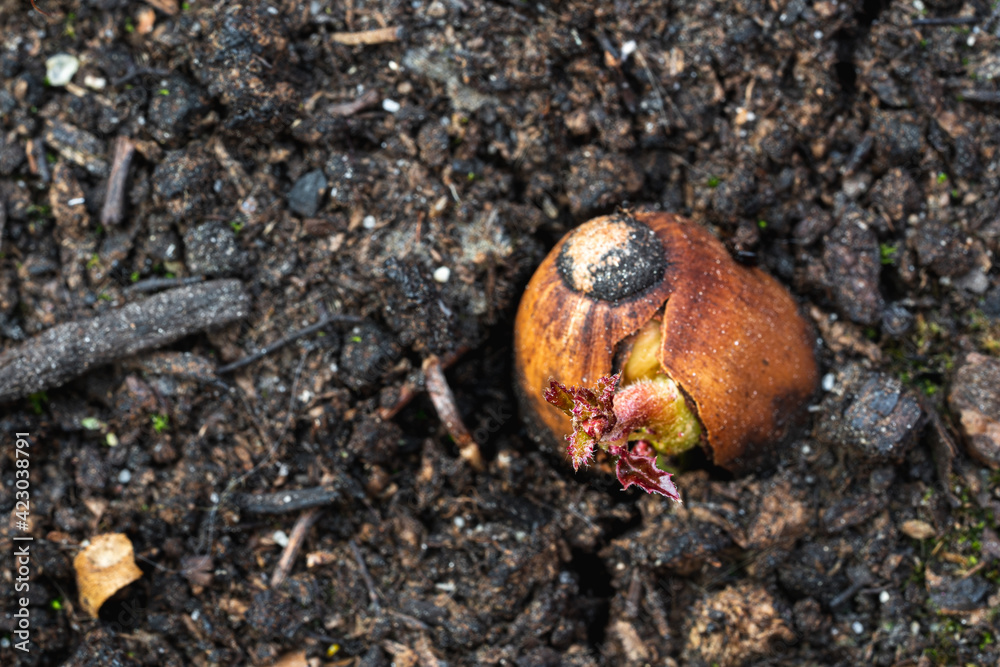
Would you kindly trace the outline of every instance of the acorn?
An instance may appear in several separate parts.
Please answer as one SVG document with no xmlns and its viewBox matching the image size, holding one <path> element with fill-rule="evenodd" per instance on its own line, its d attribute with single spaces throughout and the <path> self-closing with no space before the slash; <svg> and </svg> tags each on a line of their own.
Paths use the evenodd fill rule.
<svg viewBox="0 0 1000 667">
<path fill-rule="evenodd" d="M 665 458 L 701 444 L 714 464 L 740 474 L 763 464 L 802 422 L 818 381 L 813 332 L 787 290 L 762 270 L 737 263 L 713 234 L 688 220 L 668 213 L 622 211 L 590 221 L 568 232 L 540 265 L 522 296 L 515 323 L 515 382 L 522 413 L 531 433 L 541 443 L 554 443 L 566 435 L 568 454 L 576 468 L 591 462 L 597 447 L 617 458 L 617 474 L 626 488 L 633 484 L 677 499 L 676 490 L 660 467 Z"/>
</svg>

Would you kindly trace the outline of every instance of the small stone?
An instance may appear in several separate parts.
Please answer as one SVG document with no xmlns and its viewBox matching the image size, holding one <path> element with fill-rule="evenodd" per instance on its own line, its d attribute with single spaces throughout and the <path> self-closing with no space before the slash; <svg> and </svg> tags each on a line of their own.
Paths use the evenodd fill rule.
<svg viewBox="0 0 1000 667">
<path fill-rule="evenodd" d="M 124 469 L 119 472 L 118 477 L 119 483 L 123 484 L 127 484 L 131 479 L 132 475 L 131 471 L 127 469 Z"/>
<path fill-rule="evenodd" d="M 289 537 L 284 531 L 278 530 L 273 533 L 272 538 L 275 543 L 282 548 L 286 547 L 289 543 Z"/>
<path fill-rule="evenodd" d="M 393 114 L 398 112 L 401 108 L 400 103 L 395 101 L 391 99 L 384 99 L 382 102 L 382 106 L 383 110 Z"/>
<path fill-rule="evenodd" d="M 375 228 L 377 223 L 376 219 L 373 215 L 369 215 L 364 217 L 362 224 L 364 228 L 370 230 Z"/>
<path fill-rule="evenodd" d="M 948 399 L 949 408 L 958 416 L 964 441 L 971 456 L 994 470 L 1000 469 L 1000 360 L 976 353 L 970 353 L 956 373 Z"/>
<path fill-rule="evenodd" d="M 450 275 L 450 269 L 445 266 L 441 266 L 436 269 L 433 274 L 433 277 L 435 281 L 442 284 L 448 282 Z"/>
<path fill-rule="evenodd" d="M 288 204 L 290 209 L 303 217 L 314 217 L 317 213 L 322 196 L 327 187 L 327 180 L 322 170 L 318 169 L 309 172 L 299 178 L 294 185 L 288 195 Z"/>
<path fill-rule="evenodd" d="M 107 80 L 103 77 L 96 77 L 92 75 L 86 75 L 84 78 L 84 85 L 87 87 L 97 91 L 103 90 L 107 84 Z"/>
<path fill-rule="evenodd" d="M 888 335 L 895 338 L 901 337 L 907 334 L 910 330 L 914 322 L 914 316 L 908 309 L 898 303 L 890 303 L 882 313 L 882 329 Z"/>
<path fill-rule="evenodd" d="M 963 290 L 979 295 L 985 294 L 988 290 L 990 286 L 990 281 L 985 270 L 982 266 L 976 266 L 966 274 L 957 278 L 953 283 L 957 288 Z"/>
<path fill-rule="evenodd" d="M 426 12 L 428 17 L 437 19 L 444 18 L 447 14 L 447 10 L 442 2 L 435 0 L 430 3 Z"/>
<path fill-rule="evenodd" d="M 62 87 L 69 83 L 79 68 L 80 61 L 74 56 L 67 54 L 58 54 L 50 57 L 46 61 L 46 79 L 49 85 L 53 87 Z"/>
</svg>

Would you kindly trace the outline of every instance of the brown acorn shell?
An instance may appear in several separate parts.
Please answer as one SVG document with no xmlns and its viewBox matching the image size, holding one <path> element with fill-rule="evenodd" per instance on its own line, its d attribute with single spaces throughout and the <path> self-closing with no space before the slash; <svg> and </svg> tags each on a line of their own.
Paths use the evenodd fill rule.
<svg viewBox="0 0 1000 667">
<path fill-rule="evenodd" d="M 542 393 L 551 378 L 568 385 L 593 385 L 599 377 L 621 369 L 611 368 L 617 346 L 664 307 L 660 364 L 693 402 L 704 429 L 713 463 L 739 473 L 763 463 L 769 454 L 800 422 L 818 381 L 812 328 L 800 315 L 793 297 L 773 278 L 755 267 L 744 266 L 733 260 L 721 242 L 707 230 L 679 216 L 657 212 L 617 212 L 648 226 L 662 243 L 666 261 L 662 279 L 634 296 L 612 302 L 594 298 L 567 287 L 556 264 L 566 240 L 588 225 L 602 225 L 609 217 L 595 219 L 568 233 L 546 257 L 527 286 L 519 307 L 515 325 L 515 380 L 523 415 L 534 436 L 549 443 L 563 443 L 571 428 L 569 417 L 545 402 Z"/>
<path fill-rule="evenodd" d="M 142 572 L 135 563 L 133 545 L 126 535 L 120 533 L 99 534 L 90 540 L 90 544 L 76 555 L 73 563 L 76 574 L 81 607 L 93 618 L 98 618 L 100 608 L 106 601 L 121 589 L 142 577 Z"/>
</svg>

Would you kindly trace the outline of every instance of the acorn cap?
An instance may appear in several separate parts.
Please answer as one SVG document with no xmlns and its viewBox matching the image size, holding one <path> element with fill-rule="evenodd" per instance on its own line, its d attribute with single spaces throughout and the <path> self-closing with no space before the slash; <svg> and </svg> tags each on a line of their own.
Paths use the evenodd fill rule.
<svg viewBox="0 0 1000 667">
<path fill-rule="evenodd" d="M 83 609 L 94 618 L 98 618 L 98 613 L 104 602 L 120 590 L 140 578 L 143 573 L 135 564 L 133 546 L 126 534 L 100 534 L 90 540 L 90 544 L 77 554 L 73 563 L 77 578 L 79 601 Z"/>
<path fill-rule="evenodd" d="M 789 293 L 776 280 L 759 269 L 738 264 L 712 233 L 678 216 L 657 212 L 621 212 L 589 221 L 567 234 L 542 262 L 523 294 L 515 325 L 515 377 L 520 404 L 530 428 L 548 442 L 560 442 L 572 430 L 569 418 L 543 400 L 542 392 L 552 378 L 564 384 L 593 385 L 599 377 L 610 374 L 617 346 L 663 308 L 660 363 L 694 404 L 705 431 L 710 455 L 714 463 L 736 472 L 748 470 L 802 420 L 804 407 L 811 398 L 819 378 L 813 351 L 814 336 Z M 653 232 L 635 231 L 640 226 Z"/>
</svg>

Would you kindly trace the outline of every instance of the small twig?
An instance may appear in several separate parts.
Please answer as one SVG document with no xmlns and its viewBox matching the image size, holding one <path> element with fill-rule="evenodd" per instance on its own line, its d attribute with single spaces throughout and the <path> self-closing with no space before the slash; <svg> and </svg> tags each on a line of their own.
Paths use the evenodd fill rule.
<svg viewBox="0 0 1000 667">
<path fill-rule="evenodd" d="M 135 151 L 135 144 L 129 137 L 119 136 L 115 142 L 111 168 L 106 190 L 105 199 L 100 218 L 102 224 L 106 226 L 116 225 L 123 219 L 126 184 L 130 164 Z"/>
<path fill-rule="evenodd" d="M 275 492 L 263 494 L 241 494 L 235 498 L 236 505 L 248 512 L 258 514 L 281 514 L 289 512 L 316 508 L 334 503 L 340 499 L 341 493 L 336 489 L 320 486 L 310 488 Z"/>
<path fill-rule="evenodd" d="M 435 355 L 430 355 L 423 363 L 422 368 L 424 373 L 426 388 L 439 417 L 458 446 L 461 457 L 465 460 L 477 471 L 483 471 L 485 467 L 479 447 L 462 420 L 455 404 L 454 396 L 445 378 L 439 358 Z"/>
<path fill-rule="evenodd" d="M 126 74 L 111 81 L 111 85 L 117 87 L 139 76 L 148 75 L 164 77 L 172 74 L 172 70 L 160 68 L 136 67 L 133 66 Z"/>
<path fill-rule="evenodd" d="M 428 632 L 432 630 L 431 627 L 422 621 L 412 616 L 396 610 L 390 610 L 389 614 L 399 619 L 412 628 Z"/>
<path fill-rule="evenodd" d="M 329 36 L 333 41 L 341 44 L 353 46 L 358 45 L 372 45 L 384 43 L 395 42 L 399 40 L 401 29 L 398 27 L 387 27 L 373 30 L 354 32 L 339 32 L 333 33 Z"/>
<path fill-rule="evenodd" d="M 3 237 L 5 228 L 6 218 L 6 203 L 4 199 L 0 198 L 0 252 L 2 252 L 3 242 Z"/>
<path fill-rule="evenodd" d="M 320 508 L 312 508 L 300 515 L 293 528 L 288 543 L 285 547 L 270 581 L 271 588 L 277 588 L 285 581 L 300 550 L 308 531 L 319 517 Z"/>
<path fill-rule="evenodd" d="M 940 26 L 963 25 L 972 25 L 978 23 L 981 19 L 974 16 L 965 16 L 959 17 L 922 18 L 912 19 L 911 26 Z"/>
<path fill-rule="evenodd" d="M 1000 91 L 989 91 L 972 90 L 959 92 L 959 95 L 962 101 L 966 101 L 990 103 L 1000 103 Z"/>
<path fill-rule="evenodd" d="M 51 14 L 42 10 L 36 5 L 35 0 L 30 0 L 32 6 L 35 11 L 36 11 L 47 17 L 51 17 Z"/>
<path fill-rule="evenodd" d="M 369 107 L 375 106 L 379 102 L 380 94 L 376 89 L 373 88 L 366 91 L 356 99 L 346 102 L 331 105 L 327 109 L 327 113 L 332 116 L 339 117 L 346 117 L 351 116 Z"/>
<path fill-rule="evenodd" d="M 403 385 L 398 396 L 395 404 L 389 407 L 380 408 L 378 412 L 380 418 L 385 421 L 393 418 L 421 392 L 423 383 L 410 381 Z M 458 359 L 468 351 L 468 348 L 463 346 L 452 352 L 440 359 L 440 365 L 442 369 L 446 369 L 453 365 Z"/>
<path fill-rule="evenodd" d="M 265 356 L 298 339 L 320 330 L 334 323 L 359 323 L 363 321 L 362 317 L 347 315 L 326 315 L 317 322 L 291 334 L 265 347 L 260 350 L 237 361 L 224 366 L 218 369 L 218 374 L 226 374 L 243 367 Z"/>
<path fill-rule="evenodd" d="M 373 580 L 368 570 L 362 554 L 355 541 L 352 539 L 349 544 L 358 566 L 363 580 L 367 588 L 370 600 L 377 615 L 381 613 L 381 607 L 378 593 Z"/>
<path fill-rule="evenodd" d="M 127 294 L 153 292 L 176 287 L 191 285 L 204 282 L 205 278 L 201 276 L 178 278 L 151 278 L 136 282 L 124 289 Z"/>
</svg>

